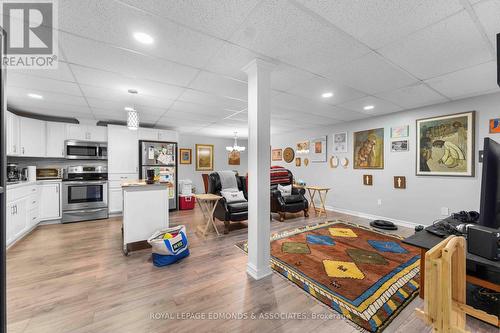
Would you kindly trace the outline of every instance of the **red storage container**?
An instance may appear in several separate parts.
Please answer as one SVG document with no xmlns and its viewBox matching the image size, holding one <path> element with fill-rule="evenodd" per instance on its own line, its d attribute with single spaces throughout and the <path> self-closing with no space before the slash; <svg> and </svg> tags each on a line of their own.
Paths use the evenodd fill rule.
<svg viewBox="0 0 500 333">
<path fill-rule="evenodd" d="M 190 210 L 194 209 L 195 203 L 195 197 L 190 195 L 187 196 L 181 195 L 179 197 L 179 206 L 180 210 Z"/>
</svg>

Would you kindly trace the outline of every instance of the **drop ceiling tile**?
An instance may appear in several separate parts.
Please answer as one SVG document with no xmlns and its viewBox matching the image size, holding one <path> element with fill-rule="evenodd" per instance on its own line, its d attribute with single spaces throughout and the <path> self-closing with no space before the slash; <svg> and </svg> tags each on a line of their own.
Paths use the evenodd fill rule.
<svg viewBox="0 0 500 333">
<path fill-rule="evenodd" d="M 229 116 L 225 117 L 225 119 L 242 122 L 244 123 L 248 123 L 248 113 L 246 112 L 238 112 L 234 113 Z"/>
<path fill-rule="evenodd" d="M 322 78 L 316 77 L 301 83 L 287 91 L 290 93 L 324 103 L 335 105 L 336 104 L 340 104 L 347 101 L 357 99 L 367 95 L 366 94 L 333 81 Z M 333 96 L 329 98 L 324 98 L 320 95 L 327 92 L 332 92 Z"/>
<path fill-rule="evenodd" d="M 247 102 L 237 99 L 223 97 L 210 93 L 195 90 L 187 88 L 184 92 L 179 98 L 179 100 L 203 105 L 219 107 L 219 108 L 236 110 L 237 111 L 245 109 L 247 106 Z"/>
<path fill-rule="evenodd" d="M 499 89 L 497 85 L 496 68 L 496 63 L 494 61 L 458 71 L 425 81 L 429 85 L 446 96 L 455 99 L 488 93 Z"/>
<path fill-rule="evenodd" d="M 191 88 L 215 94 L 221 97 L 227 97 L 237 99 L 244 101 L 247 99 L 247 84 L 248 83 L 204 71 L 203 70 L 191 84 L 190 87 Z"/>
<path fill-rule="evenodd" d="M 160 1 L 154 0 L 123 0 L 124 2 L 173 21 L 192 27 L 194 29 L 225 39 L 229 37 L 236 29 L 250 12 L 257 4 L 259 0 L 233 0 L 229 1 L 211 0 L 187 0 L 182 1 L 174 0 L 164 0 Z"/>
<path fill-rule="evenodd" d="M 428 105 L 440 103 L 448 101 L 448 99 L 444 97 L 424 84 L 418 84 L 378 94 L 376 96 L 401 106 L 405 108 L 414 108 L 423 106 Z"/>
<path fill-rule="evenodd" d="M 273 89 L 281 91 L 285 91 L 289 90 L 294 87 L 317 76 L 309 72 L 281 63 L 276 66 L 271 73 L 271 85 Z"/>
<path fill-rule="evenodd" d="M 115 1 L 89 0 L 74 1 L 68 0 L 60 0 L 59 5 L 59 24 L 60 30 L 93 39 L 116 45 L 137 51 L 146 53 L 199 68 L 204 67 L 209 58 L 220 46 L 221 41 L 201 33 L 189 29 L 183 26 L 136 9 Z M 139 44 L 133 37 L 134 32 L 143 32 L 152 36 L 156 41 L 150 45 Z"/>
<path fill-rule="evenodd" d="M 167 114 L 160 118 L 157 123 L 160 126 L 166 126 L 170 127 L 177 126 L 184 126 L 195 127 L 199 128 L 207 126 L 213 123 L 209 121 L 197 120 L 181 118 L 175 118 L 170 115 Z"/>
<path fill-rule="evenodd" d="M 33 75 L 20 74 L 14 71 L 8 73 L 8 86 L 17 87 L 27 89 L 32 89 L 44 92 L 44 91 L 64 94 L 76 96 L 82 96 L 81 92 L 77 84 L 72 82 L 50 79 L 39 77 L 31 76 Z"/>
<path fill-rule="evenodd" d="M 500 32 L 500 19 L 499 21 L 500 13 L 500 2 L 496 0 L 488 0 L 477 3 L 473 8 L 478 18 L 485 30 L 492 44 L 492 45 L 496 45 L 496 34 Z"/>
<path fill-rule="evenodd" d="M 401 111 L 402 107 L 399 106 L 387 101 L 372 96 L 368 96 L 363 98 L 340 105 L 342 108 L 373 116 L 378 115 L 391 113 Z M 371 110 L 364 110 L 364 107 L 371 105 L 375 107 Z"/>
<path fill-rule="evenodd" d="M 493 59 L 489 49 L 467 12 L 463 11 L 449 18 L 409 36 L 405 39 L 382 48 L 378 52 L 416 76 L 421 79 L 426 79 L 438 76 L 464 68 L 470 67 Z"/>
<path fill-rule="evenodd" d="M 56 103 L 79 106 L 87 106 L 85 99 L 81 96 L 70 95 L 32 89 L 21 88 L 19 87 L 7 86 L 5 93 L 7 97 L 8 103 L 11 100 L 25 101 L 26 104 L 31 103 L 35 103 L 40 105 L 40 107 L 46 107 L 43 105 L 49 105 L 52 103 Z M 43 99 L 37 100 L 27 97 L 28 93 L 33 93 L 38 94 L 43 96 Z"/>
<path fill-rule="evenodd" d="M 369 54 L 331 70 L 327 75 L 328 76 L 351 87 L 370 94 L 375 94 L 379 92 L 392 90 L 416 83 L 417 81 L 404 71 L 390 64 L 379 55 L 373 52 Z"/>
<path fill-rule="evenodd" d="M 132 103 L 128 104 L 124 103 L 121 101 L 117 101 L 107 100 L 95 98 L 87 98 L 88 102 L 94 113 L 96 109 L 105 110 L 127 114 L 127 111 L 123 110 L 125 106 L 135 107 L 136 110 L 141 114 L 146 114 L 160 116 L 166 112 L 169 108 L 161 108 L 141 105 Z"/>
<path fill-rule="evenodd" d="M 236 45 L 225 42 L 215 55 L 209 62 L 205 69 L 216 73 L 224 75 L 244 81 L 247 81 L 247 74 L 241 70 L 242 68 L 255 58 L 259 57 L 256 53 Z"/>
<path fill-rule="evenodd" d="M 310 15 L 285 0 L 269 0 L 263 2 L 248 18 L 244 25 L 233 35 L 231 41 L 265 55 L 320 74 L 332 66 L 344 63 L 350 59 L 358 57 L 369 52 L 369 49 L 344 33 Z"/>
<path fill-rule="evenodd" d="M 67 63 L 60 61 L 58 63 L 57 69 L 15 69 L 15 73 L 30 75 L 34 77 L 38 77 L 63 81 L 67 81 L 74 82 L 74 78 L 71 72 Z M 9 74 L 9 81 L 10 79 L 10 72 Z"/>
<path fill-rule="evenodd" d="M 373 0 L 369 1 L 357 0 L 337 0 L 333 1 L 311 0 L 296 0 L 296 1 L 323 17 L 336 26 L 373 48 L 378 48 L 392 41 L 398 40 L 412 33 L 447 17 L 463 9 L 458 0 Z"/>
<path fill-rule="evenodd" d="M 122 75 L 84 67 L 76 65 L 71 65 L 71 67 L 79 84 L 91 86 L 109 90 L 118 90 L 123 93 L 127 93 L 128 89 L 138 89 L 139 95 L 152 96 L 160 98 L 175 99 L 183 92 L 184 88 L 179 87 L 162 83 L 122 76 Z M 82 86 L 82 90 L 86 91 Z"/>
<path fill-rule="evenodd" d="M 68 62 L 110 72 L 115 72 L 125 76 L 167 83 L 179 86 L 187 86 L 189 82 L 193 79 L 198 72 L 198 70 L 162 59 L 144 55 L 126 50 L 109 46 L 105 44 L 96 42 L 66 34 L 61 34 L 60 41 L 65 51 Z"/>
<path fill-rule="evenodd" d="M 231 123 L 230 125 L 222 123 L 216 123 L 203 128 L 196 132 L 198 135 L 213 136 L 230 138 L 234 138 L 234 131 L 238 131 L 238 138 L 244 139 L 248 137 L 248 127 L 231 127 Z"/>
<path fill-rule="evenodd" d="M 214 119 L 221 119 L 235 113 L 234 111 L 216 107 L 212 106 L 208 106 L 202 105 L 196 103 L 192 103 L 181 101 L 175 101 L 169 109 L 170 111 L 174 111 L 180 113 L 185 113 L 190 117 L 196 117 L 200 116 L 207 117 Z"/>
</svg>

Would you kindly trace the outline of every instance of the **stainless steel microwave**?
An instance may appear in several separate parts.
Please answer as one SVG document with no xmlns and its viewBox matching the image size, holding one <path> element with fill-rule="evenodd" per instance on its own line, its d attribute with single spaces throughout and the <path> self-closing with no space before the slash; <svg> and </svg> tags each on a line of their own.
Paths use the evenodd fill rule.
<svg viewBox="0 0 500 333">
<path fill-rule="evenodd" d="M 65 140 L 65 155 L 66 159 L 78 159 L 101 160 L 107 160 L 107 142 L 96 142 L 76 140 Z"/>
</svg>

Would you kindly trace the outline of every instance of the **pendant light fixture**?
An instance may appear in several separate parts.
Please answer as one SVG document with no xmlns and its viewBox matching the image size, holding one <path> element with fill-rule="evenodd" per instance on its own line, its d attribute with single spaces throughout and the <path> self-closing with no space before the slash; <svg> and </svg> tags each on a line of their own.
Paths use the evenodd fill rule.
<svg viewBox="0 0 500 333">
<path fill-rule="evenodd" d="M 138 130 L 139 126 L 139 118 L 135 103 L 135 95 L 138 94 L 138 91 L 134 89 L 129 89 L 128 92 L 134 96 L 134 103 L 132 108 L 128 107 L 124 109 L 128 111 L 127 118 L 127 125 L 128 129 L 133 130 Z"/>
<path fill-rule="evenodd" d="M 226 146 L 226 150 L 230 152 L 236 151 L 240 152 L 245 151 L 246 148 L 242 146 L 238 146 L 237 141 L 237 132 L 234 132 L 234 142 L 233 146 Z"/>
</svg>

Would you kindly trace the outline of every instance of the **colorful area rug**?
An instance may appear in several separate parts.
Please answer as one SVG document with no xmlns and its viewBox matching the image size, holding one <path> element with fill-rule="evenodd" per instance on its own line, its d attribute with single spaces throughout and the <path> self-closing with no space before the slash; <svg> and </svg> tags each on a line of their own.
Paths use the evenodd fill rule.
<svg viewBox="0 0 500 333">
<path fill-rule="evenodd" d="M 327 222 L 303 227 L 273 235 L 271 239 L 271 267 L 311 295 L 353 322 L 362 329 L 371 332 L 381 332 L 417 294 L 419 289 L 419 273 L 420 251 L 416 248 L 403 244 L 400 237 L 379 232 L 367 227 L 344 222 Z M 247 252 L 247 242 L 242 242 L 235 245 Z"/>
</svg>

